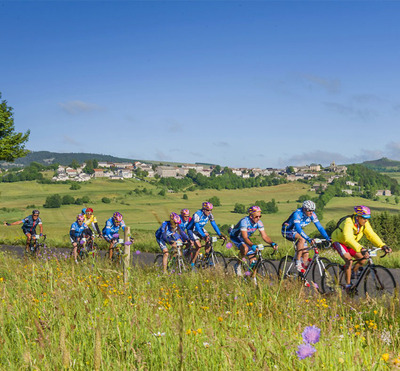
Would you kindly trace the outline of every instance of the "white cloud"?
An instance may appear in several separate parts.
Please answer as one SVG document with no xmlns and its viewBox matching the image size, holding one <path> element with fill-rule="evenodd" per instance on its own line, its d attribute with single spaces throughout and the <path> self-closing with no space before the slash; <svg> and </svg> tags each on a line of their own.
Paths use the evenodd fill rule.
<svg viewBox="0 0 400 371">
<path fill-rule="evenodd" d="M 77 100 L 73 101 L 71 101 L 63 103 L 59 103 L 60 107 L 66 112 L 69 114 L 74 115 L 85 112 L 100 111 L 104 110 L 105 109 L 95 104 L 85 102 Z"/>
</svg>

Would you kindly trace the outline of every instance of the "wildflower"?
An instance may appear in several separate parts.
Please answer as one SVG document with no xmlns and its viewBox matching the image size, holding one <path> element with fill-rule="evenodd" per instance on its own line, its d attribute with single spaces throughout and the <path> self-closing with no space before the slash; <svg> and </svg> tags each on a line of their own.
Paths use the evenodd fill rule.
<svg viewBox="0 0 400 371">
<path fill-rule="evenodd" d="M 210 346 L 211 345 L 207 342 L 203 342 L 203 346 L 206 348 L 209 348 Z"/>
<path fill-rule="evenodd" d="M 156 332 L 158 333 L 153 333 L 154 336 L 159 337 L 165 336 L 165 332 L 159 333 L 161 332 Z"/>
<path fill-rule="evenodd" d="M 138 250 L 136 251 L 136 255 L 138 255 L 142 253 L 140 252 L 142 251 Z"/>
<path fill-rule="evenodd" d="M 223 318 L 222 317 L 218 317 L 218 321 L 221 322 L 223 321 Z"/>
<path fill-rule="evenodd" d="M 296 353 L 299 359 L 301 360 L 312 356 L 316 351 L 316 350 L 312 345 L 308 344 L 302 344 L 298 346 L 298 351 L 296 351 Z"/>
<path fill-rule="evenodd" d="M 233 243 L 229 242 L 226 244 L 226 248 L 228 249 L 232 248 L 232 244 Z"/>
<path fill-rule="evenodd" d="M 381 358 L 383 361 L 387 362 L 389 359 L 389 355 L 390 354 L 386 353 L 382 355 Z"/>
<path fill-rule="evenodd" d="M 188 329 L 186 332 L 187 335 L 190 335 L 191 333 L 191 329 Z"/>
<path fill-rule="evenodd" d="M 307 344 L 314 344 L 318 342 L 319 342 L 320 334 L 321 330 L 317 327 L 313 325 L 314 326 L 310 326 L 306 327 L 302 334 L 303 341 Z"/>
<path fill-rule="evenodd" d="M 340 358 L 338 359 L 339 363 L 343 364 L 344 363 L 344 359 L 342 358 Z"/>
<path fill-rule="evenodd" d="M 391 343 L 391 335 L 389 331 L 385 329 L 385 331 L 384 329 L 381 335 L 381 340 L 388 345 L 392 344 Z"/>
</svg>

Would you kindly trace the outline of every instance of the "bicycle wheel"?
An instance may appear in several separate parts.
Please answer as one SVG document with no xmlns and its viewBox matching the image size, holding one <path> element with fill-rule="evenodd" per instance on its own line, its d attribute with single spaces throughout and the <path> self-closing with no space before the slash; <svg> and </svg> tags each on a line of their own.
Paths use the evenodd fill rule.
<svg viewBox="0 0 400 371">
<path fill-rule="evenodd" d="M 273 263 L 267 260 L 263 260 L 259 266 L 257 270 L 257 276 L 264 279 L 267 279 L 272 282 L 277 280 L 278 276 L 278 272 Z"/>
<path fill-rule="evenodd" d="M 214 252 L 209 255 L 207 262 L 209 264 L 207 264 L 209 268 L 220 269 L 218 270 L 224 271 L 226 268 L 226 262 L 225 258 L 222 254 L 222 253 L 213 251 Z"/>
<path fill-rule="evenodd" d="M 343 268 L 337 263 L 329 263 L 325 268 L 324 275 L 323 273 L 321 284 L 323 293 L 332 293 L 337 291 L 341 287 L 345 287 L 345 283 L 344 274 Z"/>
<path fill-rule="evenodd" d="M 365 293 L 367 293 L 371 296 L 378 297 L 388 294 L 393 295 L 396 288 L 396 283 L 392 274 L 388 269 L 382 266 L 375 265 L 373 266 L 369 266 L 364 281 L 364 285 Z"/>
<path fill-rule="evenodd" d="M 283 279 L 290 278 L 297 278 L 299 273 L 297 270 L 294 258 L 291 256 L 285 256 L 280 260 L 278 270 L 279 278 L 285 278 Z"/>
<path fill-rule="evenodd" d="M 239 276 L 243 275 L 243 271 L 242 262 L 239 258 L 234 257 L 234 258 L 229 259 L 226 265 L 225 272 L 226 270 L 226 274 L 230 275 Z"/>
<path fill-rule="evenodd" d="M 324 273 L 325 269 L 331 262 L 330 260 L 324 257 L 319 257 L 313 262 L 312 273 L 312 279 L 315 284 L 316 284 L 316 288 L 322 293 L 323 292 L 322 287 L 322 277 Z"/>
<path fill-rule="evenodd" d="M 157 269 L 162 270 L 163 270 L 163 254 L 158 254 L 155 259 L 153 264 Z"/>
</svg>

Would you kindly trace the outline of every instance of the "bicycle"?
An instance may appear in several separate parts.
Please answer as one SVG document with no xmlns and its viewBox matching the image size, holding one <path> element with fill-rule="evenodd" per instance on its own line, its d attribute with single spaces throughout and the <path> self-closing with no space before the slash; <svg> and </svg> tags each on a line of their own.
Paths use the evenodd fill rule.
<svg viewBox="0 0 400 371">
<path fill-rule="evenodd" d="M 112 258 L 112 262 L 118 264 L 122 264 L 122 260 L 124 256 L 124 248 L 120 248 L 126 246 L 124 245 L 129 245 L 133 243 L 133 237 L 129 237 L 129 241 L 125 242 L 124 239 L 120 239 L 118 234 L 114 234 L 113 237 L 113 243 L 112 247 L 111 247 L 113 251 Z"/>
<path fill-rule="evenodd" d="M 251 278 L 255 279 L 255 283 L 257 281 L 256 277 L 263 279 L 268 279 L 269 281 L 273 281 L 277 279 L 278 275 L 277 269 L 274 264 L 270 260 L 266 259 L 262 256 L 262 252 L 267 246 L 262 245 L 264 244 L 259 244 L 255 253 L 256 260 L 255 265 L 251 266 L 248 255 L 242 259 L 236 257 L 229 259 L 227 264 L 226 273 L 231 275 L 240 276 L 248 276 Z M 275 249 L 271 256 L 272 256 L 276 253 Z"/>
<path fill-rule="evenodd" d="M 84 260 L 84 259 L 89 257 L 90 256 L 93 258 L 95 258 L 97 254 L 98 249 L 98 245 L 94 241 L 95 235 L 93 235 L 91 239 L 90 236 L 83 237 L 77 247 L 77 253 L 80 260 Z"/>
<path fill-rule="evenodd" d="M 183 243 L 179 239 L 176 243 L 176 249 L 172 248 L 168 256 L 167 269 L 168 273 L 182 273 L 187 270 L 187 262 L 185 262 L 184 255 L 182 249 Z M 153 264 L 159 269 L 163 270 L 163 254 L 158 254 L 155 259 Z"/>
<path fill-rule="evenodd" d="M 195 267 L 198 269 L 202 268 L 203 269 L 210 268 L 219 269 L 223 271 L 226 269 L 226 262 L 225 258 L 222 253 L 214 250 L 214 243 L 218 241 L 218 237 L 212 236 L 209 241 L 209 252 L 204 254 L 200 253 L 199 254 L 195 262 Z M 222 247 L 226 243 L 226 239 L 223 240 Z"/>
<path fill-rule="evenodd" d="M 40 235 L 32 235 L 29 245 L 29 247 L 27 251 L 25 251 L 25 254 L 30 257 L 37 257 L 41 249 L 42 248 L 46 248 L 45 241 L 47 237 L 46 235 L 43 235 L 43 239 L 40 243 Z"/>
<path fill-rule="evenodd" d="M 322 285 L 322 278 L 324 274 L 326 266 L 332 262 L 329 259 L 324 257 L 320 257 L 319 252 L 319 247 L 325 248 L 326 243 L 331 243 L 325 239 L 314 239 L 314 243 L 312 246 L 304 248 L 304 250 L 314 250 L 314 254 L 313 258 L 309 260 L 308 266 L 304 268 L 302 272 L 298 270 L 296 265 L 297 255 L 297 251 L 294 257 L 289 255 L 284 257 L 280 260 L 278 269 L 279 277 L 284 279 L 289 278 L 301 278 L 309 288 L 310 284 L 307 278 L 311 275 L 311 280 L 316 288 L 322 293 L 323 292 Z M 296 241 L 293 242 L 294 248 L 296 245 Z"/>
<path fill-rule="evenodd" d="M 377 256 L 377 252 L 381 248 L 372 248 L 368 250 L 369 256 L 367 264 L 364 266 L 359 268 L 359 273 L 355 279 L 356 281 L 350 285 L 352 286 L 346 289 L 346 283 L 344 265 L 336 263 L 332 263 L 327 266 L 322 281 L 323 289 L 325 293 L 333 293 L 340 289 L 344 290 L 351 295 L 358 295 L 361 282 L 364 281 L 364 293 L 373 296 L 382 296 L 386 294 L 394 294 L 396 287 L 396 282 L 391 272 L 386 268 L 379 265 L 375 265 L 372 258 Z M 386 257 L 387 253 L 388 252 L 385 252 L 380 258 Z M 354 263 L 364 259 L 353 260 Z"/>
</svg>

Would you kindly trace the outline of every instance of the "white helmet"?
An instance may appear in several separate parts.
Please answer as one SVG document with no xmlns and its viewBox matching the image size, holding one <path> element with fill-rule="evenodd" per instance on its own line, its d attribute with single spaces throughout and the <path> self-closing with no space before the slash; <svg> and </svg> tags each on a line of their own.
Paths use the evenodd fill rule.
<svg viewBox="0 0 400 371">
<path fill-rule="evenodd" d="M 304 200 L 302 207 L 304 210 L 311 211 L 315 211 L 316 207 L 315 203 L 314 202 L 310 200 L 306 200 L 305 202 Z"/>
</svg>

